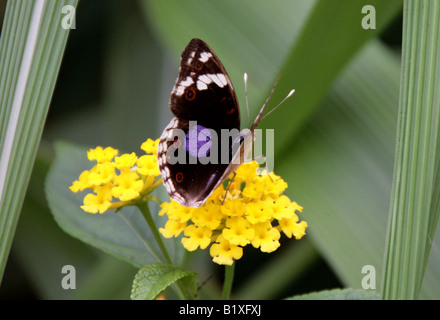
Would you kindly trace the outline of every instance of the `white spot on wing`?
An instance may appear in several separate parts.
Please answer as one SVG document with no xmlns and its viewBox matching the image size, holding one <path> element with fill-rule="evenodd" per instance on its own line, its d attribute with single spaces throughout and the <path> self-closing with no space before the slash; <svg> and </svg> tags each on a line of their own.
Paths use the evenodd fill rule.
<svg viewBox="0 0 440 320">
<path fill-rule="evenodd" d="M 185 89 L 186 88 L 194 83 L 193 79 L 189 76 L 187 76 L 187 78 L 179 83 L 176 83 L 175 88 L 174 86 L 173 93 L 176 94 L 177 96 L 181 96 L 184 93 Z"/>
<path fill-rule="evenodd" d="M 212 82 L 212 78 L 211 80 L 208 75 L 203 75 L 199 76 L 198 80 L 204 82 L 206 84 L 210 84 Z"/>
<path fill-rule="evenodd" d="M 195 55 L 195 51 L 191 52 L 190 56 L 187 60 L 187 63 L 188 65 L 191 64 L 192 61 Z"/>
<path fill-rule="evenodd" d="M 225 76 L 222 74 L 211 74 L 209 75 L 208 75 L 211 79 L 213 81 L 220 87 L 222 88 L 227 84 Z"/>
<path fill-rule="evenodd" d="M 210 76 L 205 74 L 198 77 L 197 86 L 198 90 L 205 90 L 209 87 L 206 85 L 209 85 L 212 81 L 213 80 L 209 77 Z"/>
<path fill-rule="evenodd" d="M 209 87 L 206 85 L 207 84 L 203 82 L 199 80 L 198 82 L 197 80 L 197 89 L 201 91 L 204 90 L 205 90 Z"/>
<path fill-rule="evenodd" d="M 222 82 L 223 86 L 226 86 L 227 84 L 227 80 L 224 74 L 219 73 L 218 75 L 217 73 L 217 76 L 220 80 Z"/>
<path fill-rule="evenodd" d="M 174 193 L 172 196 L 173 199 L 182 205 L 184 205 L 186 202 L 184 198 L 180 194 L 176 193 Z M 175 190 L 174 188 L 173 192 L 175 192 Z"/>
<path fill-rule="evenodd" d="M 197 86 L 198 90 L 205 90 L 209 87 L 207 85 L 211 84 L 213 82 L 218 86 L 221 88 L 225 87 L 228 83 L 227 79 L 225 75 L 221 73 L 217 73 L 219 74 L 205 74 L 198 77 Z"/>
<path fill-rule="evenodd" d="M 163 173 L 164 173 L 165 178 L 169 178 L 170 176 L 170 171 L 168 167 L 164 167 Z"/>
<path fill-rule="evenodd" d="M 190 76 L 187 76 L 187 78 L 179 84 L 180 86 L 187 87 L 195 82 L 193 80 Z"/>
<path fill-rule="evenodd" d="M 204 63 L 208 61 L 212 56 L 212 54 L 208 52 L 202 52 L 200 56 L 199 61 L 203 62 Z"/>
</svg>

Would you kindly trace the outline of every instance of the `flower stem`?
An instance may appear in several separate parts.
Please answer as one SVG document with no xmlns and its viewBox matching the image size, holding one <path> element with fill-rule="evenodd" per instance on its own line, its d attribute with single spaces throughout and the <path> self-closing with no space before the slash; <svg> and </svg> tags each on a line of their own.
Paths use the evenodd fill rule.
<svg viewBox="0 0 440 320">
<path fill-rule="evenodd" d="M 153 235 L 165 259 L 168 264 L 173 264 L 171 259 L 165 246 L 163 242 L 158 229 L 153 219 L 147 202 L 139 202 L 136 206 L 138 207 L 145 219 L 148 224 Z"/>
<path fill-rule="evenodd" d="M 136 205 L 142 213 L 151 230 L 156 241 L 167 263 L 171 265 L 173 264 L 171 259 L 165 246 L 163 242 L 159 232 L 153 219 L 147 202 L 142 201 L 136 204 Z M 181 281 L 180 280 L 176 282 L 177 288 L 176 293 L 183 299 L 192 299 L 193 297 L 186 294 L 188 290 L 185 290 Z"/>
<path fill-rule="evenodd" d="M 225 275 L 222 294 L 222 299 L 225 300 L 229 300 L 230 298 L 231 291 L 233 282 L 234 272 L 235 267 L 235 263 L 234 263 L 230 266 L 225 265 Z"/>
</svg>

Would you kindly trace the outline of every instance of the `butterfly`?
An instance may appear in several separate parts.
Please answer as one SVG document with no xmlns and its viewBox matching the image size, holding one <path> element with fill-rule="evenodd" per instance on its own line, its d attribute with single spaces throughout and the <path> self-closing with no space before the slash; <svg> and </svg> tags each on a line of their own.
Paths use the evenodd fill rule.
<svg viewBox="0 0 440 320">
<path fill-rule="evenodd" d="M 250 128 L 240 131 L 240 114 L 239 105 L 233 85 L 222 63 L 210 47 L 203 41 L 199 39 L 192 39 L 182 53 L 178 77 L 171 93 L 169 105 L 172 112 L 175 116 L 165 128 L 160 138 L 157 154 L 159 167 L 165 188 L 171 198 L 186 207 L 199 207 L 205 202 L 215 189 L 237 170 L 256 137 L 255 130 L 262 117 L 270 97 L 274 90 L 276 83 L 270 94 Z M 235 133 L 224 139 L 217 138 L 228 132 Z M 293 89 L 280 104 L 294 93 Z M 247 77 L 245 73 L 245 85 L 247 89 Z"/>
</svg>

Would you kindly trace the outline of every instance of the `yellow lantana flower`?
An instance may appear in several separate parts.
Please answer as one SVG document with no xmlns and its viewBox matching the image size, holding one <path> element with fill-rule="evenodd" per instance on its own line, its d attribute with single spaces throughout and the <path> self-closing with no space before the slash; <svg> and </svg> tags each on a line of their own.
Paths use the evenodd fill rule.
<svg viewBox="0 0 440 320">
<path fill-rule="evenodd" d="M 297 213 L 302 212 L 303 208 L 283 194 L 288 184 L 279 176 L 259 169 L 258 163 L 254 161 L 241 165 L 237 170 L 235 176 L 215 190 L 205 204 L 197 208 L 184 207 L 172 200 L 161 204 L 159 215 L 167 215 L 168 219 L 164 227 L 158 230 L 166 238 L 179 237 L 183 232 L 182 245 L 189 251 L 208 248 L 215 264 L 231 265 L 243 256 L 243 247 L 250 245 L 267 253 L 275 251 L 280 245 L 281 234 L 299 239 L 305 235 L 307 222 L 299 220 Z M 84 197 L 84 204 L 80 207 L 85 211 L 91 213 L 100 213 L 127 205 L 137 204 L 141 201 L 146 201 L 144 197 L 161 183 L 160 173 L 156 153 L 159 140 L 147 139 L 140 148 L 147 154 L 138 157 L 135 153 L 119 155 L 119 151 L 110 147 L 104 148 L 98 147 L 87 152 L 88 160 L 97 162 L 94 167 L 81 173 L 78 179 L 69 187 L 74 193 L 88 189 L 93 191 Z"/>
<path fill-rule="evenodd" d="M 183 233 L 182 243 L 185 248 L 190 251 L 207 248 L 211 243 L 210 251 L 213 261 L 219 264 L 232 265 L 234 261 L 242 257 L 244 246 L 249 245 L 268 253 L 276 250 L 280 245 L 281 231 L 289 238 L 293 236 L 298 239 L 305 235 L 307 224 L 304 220 L 300 222 L 296 212 L 302 212 L 302 207 L 283 194 L 288 184 L 280 177 L 272 173 L 268 174 L 263 170 L 259 176 L 259 165 L 254 160 L 253 162 L 241 165 L 232 181 L 227 181 L 228 189 L 221 185 L 216 189 L 204 205 L 197 208 L 190 208 L 181 206 L 173 200 L 162 203 L 159 215 L 168 215 L 168 222 L 159 230 L 165 238 L 176 237 Z"/>
<path fill-rule="evenodd" d="M 122 171 L 130 171 L 132 167 L 136 164 L 136 162 L 138 159 L 135 153 L 133 152 L 130 154 L 124 154 L 118 157 L 115 157 L 113 164 L 116 168 Z"/>
<path fill-rule="evenodd" d="M 84 205 L 80 207 L 85 211 L 92 213 L 98 213 L 96 212 L 102 213 L 106 211 L 111 205 L 112 194 L 111 193 L 111 185 L 107 183 L 107 185 L 95 187 L 94 190 L 97 193 L 95 194 L 90 193 L 85 196 L 84 201 Z"/>
<path fill-rule="evenodd" d="M 112 189 L 112 194 L 115 198 L 119 198 L 122 201 L 128 201 L 136 198 L 139 196 L 144 184 L 142 180 L 139 179 L 139 175 L 135 172 L 126 171 L 115 177 L 113 181 L 114 185 Z"/>
<path fill-rule="evenodd" d="M 98 164 L 99 163 L 106 163 L 111 161 L 113 157 L 117 155 L 118 154 L 118 150 L 111 147 L 108 147 L 104 149 L 99 146 L 94 149 L 89 150 L 87 154 L 89 160 L 92 161 L 96 160 Z"/>
<path fill-rule="evenodd" d="M 156 149 L 159 139 L 156 141 L 149 139 L 142 145 L 143 149 L 147 154 L 138 158 L 135 153 L 118 155 L 118 150 L 108 147 L 105 149 L 99 146 L 87 152 L 87 156 L 90 161 L 96 161 L 97 163 L 94 167 L 81 173 L 78 180 L 74 181 L 70 189 L 73 193 L 87 189 L 91 189 L 94 193 L 87 194 L 84 198 L 84 204 L 80 207 L 85 211 L 91 213 L 102 213 L 110 209 L 118 208 L 124 205 L 130 204 L 134 201 L 140 200 L 144 194 L 151 192 L 153 188 L 160 184 L 160 173 L 157 167 Z"/>
<path fill-rule="evenodd" d="M 212 229 L 202 226 L 198 227 L 193 224 L 185 228 L 184 232 L 187 237 L 182 239 L 183 244 L 188 251 L 194 251 L 199 247 L 202 249 L 206 249 L 211 242 Z"/>
<path fill-rule="evenodd" d="M 86 170 L 80 174 L 79 179 L 73 182 L 72 186 L 70 188 L 71 191 L 75 193 L 79 191 L 83 191 L 85 189 L 90 187 L 90 185 L 88 181 L 88 178 L 91 172 Z"/>
<path fill-rule="evenodd" d="M 214 262 L 221 265 L 232 265 L 234 261 L 240 259 L 243 254 L 243 248 L 237 245 L 232 244 L 221 236 L 219 236 L 214 244 L 210 247 L 210 254 L 213 258 Z"/>
<path fill-rule="evenodd" d="M 149 155 L 145 155 L 140 157 L 137 161 L 137 165 L 138 167 L 137 172 L 143 175 L 154 176 L 159 176 L 160 174 L 157 158 L 158 157 L 152 157 Z"/>
<path fill-rule="evenodd" d="M 94 186 L 99 186 L 104 185 L 111 181 L 114 178 L 115 174 L 115 169 L 113 165 L 111 163 L 107 162 L 108 163 L 99 163 L 91 169 L 87 178 L 87 181 L 89 185 Z"/>
</svg>

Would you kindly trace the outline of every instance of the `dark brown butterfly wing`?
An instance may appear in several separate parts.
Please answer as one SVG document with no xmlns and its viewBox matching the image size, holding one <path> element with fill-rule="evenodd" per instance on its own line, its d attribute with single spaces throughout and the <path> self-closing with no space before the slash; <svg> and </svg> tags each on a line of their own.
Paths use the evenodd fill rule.
<svg viewBox="0 0 440 320">
<path fill-rule="evenodd" d="M 193 39 L 182 53 L 179 74 L 170 97 L 170 107 L 175 116 L 163 132 L 158 147 L 158 156 L 159 166 L 165 186 L 171 198 L 186 206 L 198 207 L 205 202 L 207 198 L 222 181 L 231 161 L 233 154 L 231 138 L 225 150 L 220 147 L 222 129 L 234 130 L 237 135 L 240 125 L 240 119 L 239 108 L 235 92 L 229 77 L 221 62 L 205 42 L 198 39 Z M 203 142 L 200 136 L 209 129 L 211 133 Z M 213 138 L 214 133 L 218 138 L 216 142 Z"/>
<path fill-rule="evenodd" d="M 170 97 L 170 108 L 177 118 L 188 120 L 195 120 L 201 125 L 207 128 L 239 129 L 240 125 L 240 117 L 238 104 L 234 88 L 226 71 L 218 58 L 206 43 L 199 39 L 192 39 L 181 55 L 181 63 L 178 77 Z"/>
</svg>

